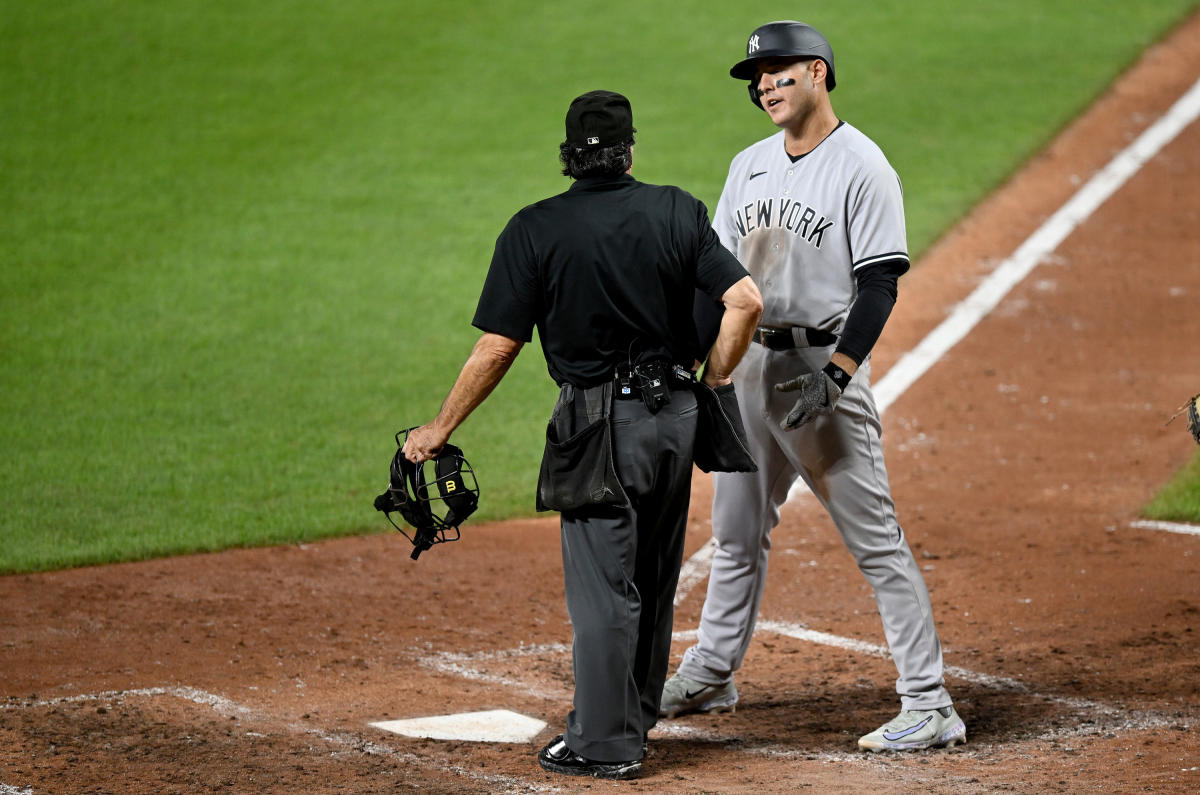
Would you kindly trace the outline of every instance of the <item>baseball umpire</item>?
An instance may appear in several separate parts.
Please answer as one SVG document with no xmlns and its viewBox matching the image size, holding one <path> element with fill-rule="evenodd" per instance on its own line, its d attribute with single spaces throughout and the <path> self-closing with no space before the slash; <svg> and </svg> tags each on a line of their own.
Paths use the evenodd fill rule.
<svg viewBox="0 0 1200 795">
<path fill-rule="evenodd" d="M 549 426 L 538 492 L 538 508 L 560 510 L 565 597 L 573 629 L 574 703 L 563 732 L 538 753 L 542 768 L 564 774 L 626 779 L 640 772 L 647 734 L 658 718 L 660 697 L 669 662 L 674 594 L 681 564 L 697 422 L 697 400 L 692 370 L 699 348 L 691 307 L 697 289 L 724 304 L 724 319 L 703 373 L 707 386 L 722 386 L 746 350 L 761 313 L 761 296 L 751 277 L 717 238 L 703 204 L 679 188 L 640 183 L 631 176 L 634 134 L 629 100 L 613 91 L 592 91 L 573 100 L 566 115 L 566 141 L 559 146 L 564 175 L 575 179 L 568 191 L 526 207 L 513 217 L 499 237 L 472 323 L 483 332 L 434 421 L 411 432 L 403 451 L 414 463 L 429 459 L 497 385 L 536 326 L 550 374 L 561 389 Z"/>
<path fill-rule="evenodd" d="M 792 484 L 801 477 L 827 511 L 872 589 L 899 675 L 900 715 L 858 740 L 864 750 L 913 749 L 953 745 L 965 740 L 965 728 L 944 685 L 942 655 L 926 586 L 896 517 L 880 444 L 880 421 L 870 386 L 869 356 L 896 301 L 898 277 L 909 268 L 900 180 L 877 145 L 857 129 L 836 117 L 828 95 L 835 85 L 834 53 L 819 31 L 801 22 L 779 21 L 758 27 L 747 40 L 746 57 L 729 70 L 732 77 L 748 81 L 749 99 L 781 130 L 741 152 L 733 158 L 713 222 L 723 243 L 747 267 L 763 293 L 765 308 L 754 342 L 734 373 L 745 427 L 759 472 L 714 474 L 713 531 L 717 542 L 697 643 L 687 651 L 676 675 L 664 687 L 662 715 L 732 709 L 738 698 L 733 678 L 749 646 L 765 582 L 771 531 Z"/>
</svg>

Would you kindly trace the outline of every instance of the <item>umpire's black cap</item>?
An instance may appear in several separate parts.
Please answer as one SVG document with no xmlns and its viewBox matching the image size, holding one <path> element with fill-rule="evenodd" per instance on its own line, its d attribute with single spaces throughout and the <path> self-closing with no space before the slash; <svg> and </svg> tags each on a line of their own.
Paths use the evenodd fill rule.
<svg viewBox="0 0 1200 795">
<path fill-rule="evenodd" d="M 634 131 L 631 107 L 628 99 L 619 93 L 603 90 L 595 90 L 584 94 L 573 100 L 568 109 L 565 123 L 567 143 L 585 147 L 610 146 L 632 138 Z"/>
</svg>

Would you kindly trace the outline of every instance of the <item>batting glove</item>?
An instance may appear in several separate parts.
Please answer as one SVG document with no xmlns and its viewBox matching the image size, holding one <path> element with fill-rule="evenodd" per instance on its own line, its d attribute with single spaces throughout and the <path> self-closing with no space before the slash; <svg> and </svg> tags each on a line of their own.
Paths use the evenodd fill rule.
<svg viewBox="0 0 1200 795">
<path fill-rule="evenodd" d="M 844 391 L 827 370 L 836 366 L 830 365 L 824 370 L 814 373 L 807 373 L 796 378 L 775 385 L 775 390 L 781 392 L 799 392 L 799 397 L 791 410 L 780 424 L 786 430 L 793 430 L 807 424 L 818 416 L 832 414 L 835 404 Z M 839 373 L 845 377 L 844 372 L 837 368 Z"/>
</svg>

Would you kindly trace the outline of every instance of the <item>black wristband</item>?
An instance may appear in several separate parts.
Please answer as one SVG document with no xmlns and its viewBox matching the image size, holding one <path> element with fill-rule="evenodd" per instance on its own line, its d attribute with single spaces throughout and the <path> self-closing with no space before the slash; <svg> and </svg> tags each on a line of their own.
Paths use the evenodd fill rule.
<svg viewBox="0 0 1200 795">
<path fill-rule="evenodd" d="M 823 372 L 828 375 L 841 390 L 845 392 L 852 377 L 852 375 L 848 373 L 831 361 L 823 368 Z"/>
</svg>

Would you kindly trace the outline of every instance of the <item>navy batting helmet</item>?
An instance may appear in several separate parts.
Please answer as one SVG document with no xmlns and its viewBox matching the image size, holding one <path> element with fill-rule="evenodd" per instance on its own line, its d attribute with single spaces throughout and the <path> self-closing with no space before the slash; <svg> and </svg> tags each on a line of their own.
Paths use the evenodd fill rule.
<svg viewBox="0 0 1200 795">
<path fill-rule="evenodd" d="M 828 73 L 826 80 L 827 89 L 831 91 L 835 88 L 834 56 L 831 46 L 821 33 L 807 24 L 795 21 L 777 21 L 760 26 L 747 39 L 746 58 L 734 65 L 730 70 L 731 77 L 752 81 L 749 89 L 752 102 L 757 106 L 762 107 L 754 83 L 759 60 L 775 58 L 796 58 L 819 59 L 825 63 Z"/>
</svg>

